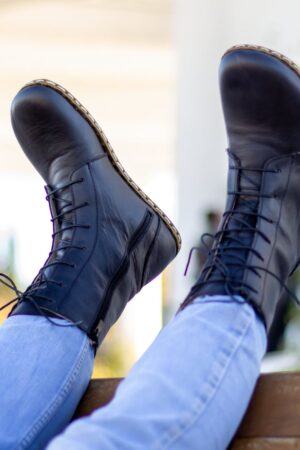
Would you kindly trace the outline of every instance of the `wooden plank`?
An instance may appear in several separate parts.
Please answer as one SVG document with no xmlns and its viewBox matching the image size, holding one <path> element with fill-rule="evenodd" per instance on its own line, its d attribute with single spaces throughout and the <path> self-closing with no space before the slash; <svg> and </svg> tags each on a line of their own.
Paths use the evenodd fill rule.
<svg viewBox="0 0 300 450">
<path fill-rule="evenodd" d="M 245 416 L 237 433 L 237 437 L 300 437 L 300 373 L 274 373 L 260 376 L 252 399 Z"/>
<path fill-rule="evenodd" d="M 88 415 L 96 409 L 104 406 L 110 402 L 114 396 L 116 390 L 118 386 L 122 379 L 116 378 L 110 378 L 106 379 L 95 379 L 91 380 L 86 392 L 78 406 L 73 419 L 74 419 Z"/>
<path fill-rule="evenodd" d="M 264 449 L 263 445 L 269 445 L 269 441 L 263 440 L 257 441 L 260 447 L 252 446 L 257 444 L 249 438 L 290 438 L 289 440 L 273 441 L 277 444 L 279 442 L 286 442 L 287 448 L 291 448 L 300 449 L 299 443 L 300 435 L 300 373 L 275 373 L 260 376 L 252 399 L 246 414 L 238 430 L 236 437 L 235 445 L 244 445 L 244 447 L 236 447 L 236 449 L 243 448 L 260 448 Z M 94 410 L 107 404 L 113 398 L 116 388 L 122 379 L 97 379 L 91 381 L 86 393 L 79 405 L 75 415 L 75 418 L 89 414 Z"/>
<path fill-rule="evenodd" d="M 232 445 L 228 450 L 300 450 L 300 439 L 296 438 L 252 438 L 248 439 L 246 438 L 244 439 L 236 439 Z"/>
</svg>

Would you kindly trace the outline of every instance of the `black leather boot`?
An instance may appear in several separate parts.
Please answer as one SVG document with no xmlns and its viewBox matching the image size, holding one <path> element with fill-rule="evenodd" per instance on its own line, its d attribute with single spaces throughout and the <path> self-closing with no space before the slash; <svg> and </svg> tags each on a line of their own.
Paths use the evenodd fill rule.
<svg viewBox="0 0 300 450">
<path fill-rule="evenodd" d="M 223 108 L 229 144 L 229 162 L 228 193 L 226 209 L 214 239 L 213 245 L 199 279 L 180 308 L 189 304 L 195 297 L 204 295 L 227 294 L 237 301 L 237 296 L 241 296 L 255 308 L 269 329 L 279 299 L 288 277 L 298 265 L 300 256 L 300 69 L 292 62 L 282 55 L 265 48 L 254 46 L 241 46 L 231 48 L 223 57 L 220 68 L 220 85 Z"/>
<path fill-rule="evenodd" d="M 47 183 L 46 187 L 53 223 L 53 242 L 51 251 L 47 260 L 32 283 L 18 301 L 11 314 L 37 314 L 68 319 L 85 331 L 96 345 L 100 343 L 113 323 L 118 319 L 126 304 L 142 287 L 160 273 L 175 256 L 180 248 L 180 235 L 170 220 L 141 190 L 128 175 L 122 167 L 103 132 L 89 113 L 70 93 L 60 86 L 48 80 L 37 80 L 25 86 L 16 96 L 12 105 L 12 124 L 18 140 L 26 155 Z"/>
</svg>

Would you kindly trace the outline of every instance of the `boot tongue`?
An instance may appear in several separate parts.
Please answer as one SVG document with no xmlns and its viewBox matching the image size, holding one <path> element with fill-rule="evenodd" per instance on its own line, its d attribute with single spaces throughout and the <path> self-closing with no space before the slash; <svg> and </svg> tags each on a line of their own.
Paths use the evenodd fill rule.
<svg viewBox="0 0 300 450">
<path fill-rule="evenodd" d="M 71 189 L 62 190 L 58 191 L 52 199 L 52 202 L 55 206 L 55 210 L 57 215 L 61 215 L 54 222 L 55 226 L 55 230 L 60 232 L 55 236 L 53 244 L 54 248 L 65 246 L 69 244 L 72 238 L 74 230 L 71 228 L 74 223 L 74 213 L 68 211 L 72 210 L 72 206 Z M 57 261 L 63 254 L 64 250 L 55 252 L 54 256 Z"/>
<path fill-rule="evenodd" d="M 72 212 L 68 213 L 72 208 L 73 203 L 72 192 L 71 188 L 63 188 L 70 180 L 69 176 L 66 175 L 70 168 L 63 163 L 63 157 L 55 159 L 49 169 L 49 174 L 51 181 L 51 190 L 58 190 L 51 198 L 50 207 L 55 211 L 55 215 L 63 214 L 54 222 L 55 231 L 59 231 L 73 225 L 74 215 Z M 63 246 L 68 244 L 72 238 L 73 233 L 73 229 L 67 229 L 56 236 L 54 242 L 56 248 Z M 54 256 L 59 257 L 59 252 Z"/>
<path fill-rule="evenodd" d="M 53 222 L 53 233 L 55 234 L 52 245 L 52 250 L 68 245 L 72 237 L 73 229 L 68 227 L 73 226 L 74 216 L 73 212 L 66 212 L 72 209 L 72 198 L 70 189 L 62 189 L 51 195 L 52 192 L 56 189 L 63 186 L 62 184 L 57 184 L 54 188 L 49 186 L 45 188 L 48 195 L 50 211 Z M 47 263 L 56 261 L 62 257 L 64 253 L 64 250 L 59 250 L 50 256 Z M 61 232 L 62 229 L 66 229 L 65 231 Z"/>
<path fill-rule="evenodd" d="M 237 202 L 235 210 L 237 212 L 230 218 L 224 235 L 222 249 L 220 255 L 221 260 L 225 266 L 230 279 L 235 279 L 234 286 L 241 281 L 244 268 L 243 266 L 247 258 L 248 253 L 251 246 L 254 234 L 253 230 L 256 224 L 256 216 L 248 213 L 257 211 L 257 200 L 250 199 L 246 197 L 241 197 Z"/>
<path fill-rule="evenodd" d="M 244 267 L 253 239 L 257 218 L 255 214 L 257 211 L 259 198 L 255 195 L 258 193 L 262 174 L 258 171 L 241 170 L 239 175 L 236 198 L 234 206 L 234 214 L 228 213 L 228 218 L 221 241 L 218 245 L 217 261 L 215 259 L 215 266 L 209 278 L 212 281 L 224 276 L 224 284 L 226 283 L 233 295 L 239 287 L 243 277 Z M 228 289 L 225 289 L 226 294 Z"/>
<path fill-rule="evenodd" d="M 257 211 L 259 199 L 257 195 L 260 189 L 261 175 L 260 171 L 245 170 L 241 169 L 237 185 L 237 195 L 234 207 L 235 214 L 228 214 L 228 220 L 221 246 L 220 258 L 226 269 L 229 279 L 235 281 L 231 282 L 233 287 L 238 287 L 243 276 L 244 267 L 254 235 L 254 231 L 256 224 L 257 218 L 255 214 Z"/>
</svg>

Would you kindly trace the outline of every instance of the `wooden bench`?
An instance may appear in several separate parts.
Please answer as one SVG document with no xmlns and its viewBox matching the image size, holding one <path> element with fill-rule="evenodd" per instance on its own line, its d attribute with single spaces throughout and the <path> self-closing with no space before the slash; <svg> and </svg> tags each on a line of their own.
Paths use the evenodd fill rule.
<svg viewBox="0 0 300 450">
<path fill-rule="evenodd" d="M 260 376 L 252 399 L 246 414 L 229 449 L 231 450 L 295 450 L 300 449 L 300 373 L 274 373 Z M 106 405 L 113 397 L 116 389 L 121 379 L 96 379 L 92 380 L 83 398 L 78 407 L 74 419 L 89 414 L 96 409 Z"/>
</svg>

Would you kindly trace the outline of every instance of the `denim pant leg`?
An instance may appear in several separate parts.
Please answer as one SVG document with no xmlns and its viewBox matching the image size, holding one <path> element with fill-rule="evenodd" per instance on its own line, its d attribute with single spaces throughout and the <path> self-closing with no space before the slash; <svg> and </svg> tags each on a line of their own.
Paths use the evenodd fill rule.
<svg viewBox="0 0 300 450">
<path fill-rule="evenodd" d="M 13 316 L 8 318 L 0 328 L 0 450 L 33 450 L 44 449 L 48 442 L 57 434 L 62 431 L 71 418 L 77 405 L 87 386 L 91 375 L 93 363 L 93 354 L 87 335 L 76 327 L 62 327 L 52 324 L 43 317 L 37 316 Z M 61 324 L 67 324 L 62 320 L 57 321 Z"/>
<path fill-rule="evenodd" d="M 229 297 L 201 297 L 179 314 L 167 325 L 120 386 L 114 399 L 108 406 L 95 412 L 91 416 L 79 420 L 70 425 L 65 432 L 51 442 L 47 450 L 96 450 L 170 449 L 175 450 L 224 450 L 233 436 L 247 407 L 259 373 L 261 359 L 264 354 L 266 345 L 266 336 L 264 326 L 251 307 L 243 302 L 233 302 Z"/>
</svg>

